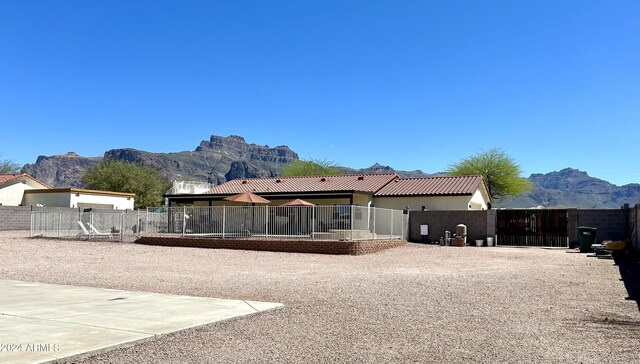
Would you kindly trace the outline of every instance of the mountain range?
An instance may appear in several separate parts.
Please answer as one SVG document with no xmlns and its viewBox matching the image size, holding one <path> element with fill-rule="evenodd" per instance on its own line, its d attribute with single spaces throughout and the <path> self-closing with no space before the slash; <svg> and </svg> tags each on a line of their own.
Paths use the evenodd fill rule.
<svg viewBox="0 0 640 364">
<path fill-rule="evenodd" d="M 85 157 L 72 152 L 63 155 L 39 156 L 34 164 L 23 165 L 22 171 L 54 187 L 83 187 L 81 178 L 85 169 L 104 158 L 142 164 L 159 170 L 169 180 L 181 180 L 204 181 L 214 184 L 218 184 L 236 178 L 277 177 L 285 164 L 299 160 L 299 155 L 285 145 L 273 147 L 249 144 L 240 136 L 231 135 L 227 137 L 211 136 L 209 140 L 203 140 L 195 150 L 171 153 L 155 153 L 129 148 L 107 150 L 102 157 Z M 640 184 L 615 185 L 603 180 L 591 177 L 585 172 L 570 168 L 543 174 L 532 174 L 529 178 L 533 187 L 531 191 L 522 195 L 495 201 L 494 207 L 514 208 L 547 207 L 612 208 L 618 208 L 626 203 L 632 205 L 640 202 Z M 376 163 L 370 167 L 362 169 L 342 167 L 343 171 L 350 174 L 389 173 L 394 172 L 403 177 L 424 177 L 443 174 L 439 173 L 428 174 L 419 170 L 409 171 L 396 170 L 389 166 L 384 166 Z"/>
</svg>

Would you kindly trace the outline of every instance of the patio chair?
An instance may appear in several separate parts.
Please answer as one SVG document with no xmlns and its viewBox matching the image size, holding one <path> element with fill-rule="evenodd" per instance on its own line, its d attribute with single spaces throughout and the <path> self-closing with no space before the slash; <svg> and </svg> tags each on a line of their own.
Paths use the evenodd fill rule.
<svg viewBox="0 0 640 364">
<path fill-rule="evenodd" d="M 97 230 L 91 223 L 87 223 L 87 224 L 91 230 L 90 236 L 95 237 L 107 237 L 110 239 L 114 236 L 110 233 L 102 233 Z"/>
</svg>

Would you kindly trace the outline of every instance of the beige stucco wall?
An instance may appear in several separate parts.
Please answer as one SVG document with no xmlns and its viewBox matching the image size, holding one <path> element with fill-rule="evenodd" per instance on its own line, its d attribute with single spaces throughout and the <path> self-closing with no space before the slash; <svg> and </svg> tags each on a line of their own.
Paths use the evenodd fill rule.
<svg viewBox="0 0 640 364">
<path fill-rule="evenodd" d="M 350 198 L 321 198 L 316 199 L 312 198 L 307 199 L 302 196 L 300 197 L 304 200 L 317 205 L 350 205 Z M 354 194 L 354 205 L 367 206 L 370 197 L 367 195 Z M 281 205 L 295 199 L 295 197 L 285 198 L 272 198 L 267 197 L 271 202 L 267 205 L 274 206 Z M 227 201 L 212 201 L 210 206 L 246 206 L 246 203 L 242 203 Z M 209 206 L 209 201 L 196 201 L 192 204 L 195 206 Z M 256 205 L 260 206 L 263 204 L 258 204 Z"/>
<path fill-rule="evenodd" d="M 440 210 L 469 210 L 469 206 L 472 196 L 432 196 L 428 197 L 420 196 L 411 196 L 407 197 L 374 197 L 373 204 L 375 207 L 402 210 L 408 205 L 411 210 L 420 210 L 423 205 L 429 210 L 435 211 Z"/>
<path fill-rule="evenodd" d="M 359 206 L 368 206 L 370 201 L 373 203 L 372 197 L 371 195 L 363 194 L 359 194 L 357 193 L 353 195 L 354 205 Z"/>
<path fill-rule="evenodd" d="M 23 203 L 24 191 L 32 189 L 41 189 L 46 188 L 40 184 L 29 178 L 21 178 L 14 181 L 4 187 L 0 188 L 0 204 L 7 206 L 17 206 Z"/>
</svg>

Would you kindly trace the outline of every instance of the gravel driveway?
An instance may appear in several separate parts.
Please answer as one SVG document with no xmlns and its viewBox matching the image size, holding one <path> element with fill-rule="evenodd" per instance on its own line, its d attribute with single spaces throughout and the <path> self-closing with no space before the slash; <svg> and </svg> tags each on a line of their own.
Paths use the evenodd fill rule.
<svg viewBox="0 0 640 364">
<path fill-rule="evenodd" d="M 624 299 L 629 295 L 612 260 L 601 260 L 557 249 L 446 247 L 412 244 L 365 256 L 339 256 L 146 246 L 126 243 L 62 241 L 26 238 L 27 232 L 0 232 L 0 279 L 8 279 L 142 291 L 285 303 L 284 308 L 243 319 L 238 319 L 166 336 L 157 340 L 115 350 L 80 361 L 86 363 L 456 363 L 482 362 L 503 363 L 636 363 L 640 362 L 640 313 L 636 301 Z"/>
</svg>

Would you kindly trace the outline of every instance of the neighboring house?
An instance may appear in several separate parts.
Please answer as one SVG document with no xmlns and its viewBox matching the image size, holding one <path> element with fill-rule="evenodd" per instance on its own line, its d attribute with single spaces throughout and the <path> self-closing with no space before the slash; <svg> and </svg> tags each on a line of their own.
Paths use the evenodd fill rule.
<svg viewBox="0 0 640 364">
<path fill-rule="evenodd" d="M 206 182 L 194 181 L 173 181 L 172 188 L 165 194 L 199 194 L 204 193 L 211 189 L 214 186 L 211 184 Z"/>
<path fill-rule="evenodd" d="M 492 202 L 482 176 L 452 177 L 400 178 L 395 172 L 388 174 L 375 174 L 302 177 L 246 178 L 235 179 L 214 187 L 205 193 L 164 194 L 170 205 L 218 206 L 223 205 L 242 205 L 224 200 L 223 199 L 232 195 L 250 191 L 271 201 L 268 205 L 279 205 L 297 198 L 319 205 L 343 205 L 372 206 L 384 208 L 403 209 L 407 206 L 414 210 L 419 210 L 424 206 L 429 210 L 478 210 L 487 209 Z"/>
<path fill-rule="evenodd" d="M 396 209 L 404 209 L 407 205 L 412 210 L 421 210 L 424 206 L 425 210 L 484 210 L 490 208 L 491 200 L 489 192 L 482 176 L 464 176 L 458 177 L 440 176 L 438 177 L 416 178 L 399 178 L 388 184 L 374 194 L 374 203 L 376 207 Z"/>
<path fill-rule="evenodd" d="M 0 174 L 0 205 L 11 206 L 17 206 L 22 204 L 24 192 L 28 190 L 45 189 L 49 189 L 50 187 L 44 183 L 24 173 L 20 174 Z"/>
<path fill-rule="evenodd" d="M 135 194 L 115 192 L 90 190 L 75 188 L 58 188 L 54 189 L 40 189 L 29 190 L 25 191 L 24 196 L 23 205 L 42 205 L 48 207 L 90 208 L 107 209 L 134 210 L 134 204 Z"/>
</svg>

